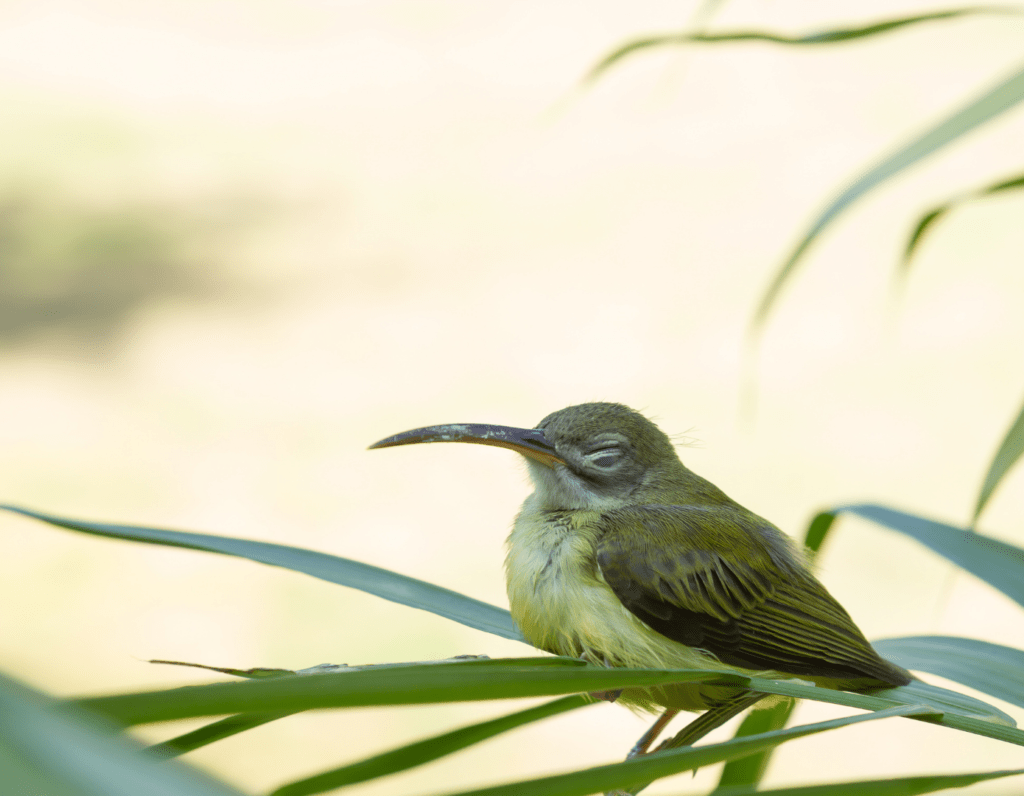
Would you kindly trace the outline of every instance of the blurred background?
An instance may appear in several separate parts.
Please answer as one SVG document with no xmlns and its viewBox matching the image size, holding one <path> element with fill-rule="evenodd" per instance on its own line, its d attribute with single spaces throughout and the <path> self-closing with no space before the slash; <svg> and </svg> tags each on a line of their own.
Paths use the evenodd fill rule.
<svg viewBox="0 0 1024 796">
<path fill-rule="evenodd" d="M 819 509 L 863 499 L 966 524 L 984 473 L 1023 396 L 1024 196 L 999 196 L 958 209 L 927 238 L 904 286 L 895 289 L 894 269 L 913 223 L 936 202 L 1021 171 L 1024 113 L 1009 113 L 860 202 L 814 249 L 768 324 L 756 364 L 757 409 L 740 411 L 744 337 L 758 299 L 799 234 L 834 192 L 877 160 L 1019 66 L 1024 20 L 992 16 L 937 23 L 845 46 L 790 49 L 764 44 L 672 48 L 635 55 L 586 88 L 581 80 L 602 56 L 631 37 L 681 29 L 698 9 L 696 3 L 535 2 L 113 2 L 6 2 L 0 10 L 0 500 L 81 519 L 178 528 L 301 545 L 390 568 L 504 606 L 503 540 L 529 487 L 523 465 L 509 452 L 462 445 L 366 452 L 373 440 L 419 425 L 465 421 L 531 426 L 555 408 L 602 399 L 640 408 L 681 441 L 686 464 L 795 536 Z M 416 661 L 462 654 L 529 655 L 531 649 L 311 578 L 218 556 L 93 539 L 0 515 L 0 668 L 55 695 L 94 694 L 210 681 L 213 675 L 147 663 L 154 657 L 236 667 Z M 821 557 L 821 577 L 870 637 L 945 633 L 1021 645 L 1024 612 L 904 537 L 843 518 Z M 312 714 L 270 724 L 185 758 L 242 788 L 255 791 L 514 708 L 492 704 Z M 618 760 L 647 724 L 616 705 L 597 705 L 497 739 L 452 759 L 350 791 L 356 795 L 440 792 Z M 1017 748 L 915 722 L 892 720 L 805 739 L 778 750 L 768 784 L 1020 766 Z M 935 9 L 924 2 L 736 2 L 719 6 L 711 27 L 799 33 Z M 1001 485 L 980 525 L 989 535 L 1024 544 L 1024 472 Z M 663 781 L 649 792 L 702 793 L 716 781 L 716 769 Z M 807 703 L 797 721 L 844 715 L 843 708 Z M 162 740 L 195 725 L 144 728 L 143 737 Z"/>
</svg>

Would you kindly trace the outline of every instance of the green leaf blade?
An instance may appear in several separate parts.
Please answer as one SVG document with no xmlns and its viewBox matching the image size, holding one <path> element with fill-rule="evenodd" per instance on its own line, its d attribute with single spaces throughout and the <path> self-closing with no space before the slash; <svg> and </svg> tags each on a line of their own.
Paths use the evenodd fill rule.
<svg viewBox="0 0 1024 796">
<path fill-rule="evenodd" d="M 813 700 L 867 710 L 880 710 L 899 705 L 915 705 L 929 708 L 931 715 L 918 717 L 918 719 L 1018 745 L 1024 746 L 1024 732 L 1012 726 L 1012 719 L 989 705 L 961 694 L 917 681 L 905 686 L 868 693 L 854 693 L 822 688 L 795 681 L 774 681 L 750 677 L 749 687 L 758 692 Z M 984 716 L 980 719 L 978 710 Z"/>
<path fill-rule="evenodd" d="M 748 756 L 731 760 L 726 763 L 721 773 L 716 791 L 726 788 L 751 788 L 759 784 L 766 773 L 774 748 L 768 748 Z M 741 738 L 784 729 L 791 716 L 796 704 L 792 699 L 780 701 L 768 708 L 753 709 L 739 727 L 734 737 Z"/>
<path fill-rule="evenodd" d="M 917 706 L 902 705 L 875 712 L 822 722 L 709 745 L 668 750 L 621 763 L 597 767 L 586 770 L 461 792 L 450 796 L 583 796 L 618 789 L 629 788 L 639 782 L 651 782 L 670 775 L 750 755 L 795 739 L 863 722 L 902 716 L 923 716 L 931 713 L 928 709 Z"/>
<path fill-rule="evenodd" d="M 977 521 L 996 488 L 1024 453 L 1024 405 L 1018 415 L 1005 435 L 988 469 L 977 499 L 973 515 L 973 521 Z"/>
<path fill-rule="evenodd" d="M 1020 707 L 1024 708 L 1024 650 L 973 639 L 947 636 L 919 636 L 882 640 L 872 644 L 879 653 L 907 668 L 936 674 Z"/>
<path fill-rule="evenodd" d="M 436 585 L 374 566 L 352 560 L 297 547 L 236 538 L 134 526 L 86 522 L 59 517 L 10 505 L 0 505 L 0 509 L 23 515 L 59 527 L 102 537 L 189 549 L 237 557 L 306 574 L 330 582 L 354 588 L 390 601 L 429 612 L 474 628 L 506 638 L 523 641 L 522 635 L 516 627 L 508 611 Z"/>
<path fill-rule="evenodd" d="M 723 670 L 681 670 L 611 669 L 589 666 L 575 659 L 539 658 L 455 662 L 451 663 L 405 665 L 291 677 L 189 686 L 166 690 L 80 699 L 76 703 L 124 724 L 139 724 L 195 717 L 250 712 L 296 711 L 315 709 L 417 704 L 549 696 L 680 682 L 712 682 L 743 687 L 749 678 Z"/>
<path fill-rule="evenodd" d="M 991 585 L 1024 607 L 1024 549 L 974 532 L 879 505 L 869 504 L 857 504 L 839 507 L 833 511 L 854 514 L 909 536 Z"/>
<path fill-rule="evenodd" d="M 215 742 L 294 714 L 296 711 L 280 711 L 267 713 L 243 713 L 227 717 L 161 743 L 149 746 L 147 750 L 164 758 L 174 758 Z"/>
<path fill-rule="evenodd" d="M 482 722 L 418 742 L 342 767 L 286 784 L 273 791 L 271 796 L 307 796 L 401 772 L 433 761 L 527 724 L 595 703 L 582 695 L 564 698 L 489 721 Z"/>
<path fill-rule="evenodd" d="M 806 548 L 816 555 L 819 552 L 835 521 L 836 517 L 835 513 L 831 512 L 820 512 L 814 517 L 805 534 L 804 544 Z"/>
<path fill-rule="evenodd" d="M 908 271 L 911 261 L 925 235 L 937 221 L 948 213 L 952 205 L 941 205 L 923 215 L 913 230 L 905 247 L 901 262 L 901 270 L 905 275 Z"/>
<path fill-rule="evenodd" d="M 119 728 L 78 709 L 71 708 L 0 675 L 0 784 L 4 793 L 58 796 L 242 796 L 239 792 L 193 769 L 175 762 L 162 762 L 119 733 Z"/>
<path fill-rule="evenodd" d="M 916 796 L 949 789 L 966 787 L 980 782 L 1023 774 L 1023 769 L 955 775 L 929 775 L 880 780 L 868 780 L 819 785 L 778 788 L 755 792 L 766 796 Z M 713 790 L 714 796 L 744 796 L 754 793 L 750 788 L 733 787 Z"/>
<path fill-rule="evenodd" d="M 1011 7 L 978 6 L 959 8 L 899 18 L 853 27 L 838 28 L 801 35 L 791 35 L 762 31 L 738 31 L 719 33 L 677 33 L 649 36 L 632 40 L 618 47 L 601 59 L 589 72 L 583 82 L 591 83 L 612 66 L 629 56 L 649 49 L 674 45 L 701 44 L 724 44 L 746 42 L 757 42 L 797 46 L 811 46 L 839 44 L 889 33 L 911 26 L 980 14 L 1019 14 L 1019 10 Z"/>
<path fill-rule="evenodd" d="M 883 159 L 865 172 L 839 194 L 816 218 L 772 278 L 756 310 L 751 329 L 755 335 L 765 324 L 784 287 L 793 275 L 804 254 L 823 232 L 852 204 L 884 182 L 942 148 L 963 137 L 985 123 L 1013 108 L 1024 99 L 1024 68 L 1021 68 Z"/>
<path fill-rule="evenodd" d="M 923 215 L 915 226 L 905 247 L 900 263 L 899 271 L 901 276 L 905 276 L 909 271 L 911 261 L 926 233 L 931 231 L 935 223 L 953 210 L 963 205 L 994 194 L 1008 191 L 1024 189 L 1024 174 L 999 181 L 974 191 L 967 195 L 940 205 L 934 208 Z"/>
</svg>

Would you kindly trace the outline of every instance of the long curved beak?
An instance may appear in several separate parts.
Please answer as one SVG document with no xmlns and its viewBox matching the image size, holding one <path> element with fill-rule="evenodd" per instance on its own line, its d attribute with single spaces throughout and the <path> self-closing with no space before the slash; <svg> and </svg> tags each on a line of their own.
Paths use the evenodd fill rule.
<svg viewBox="0 0 1024 796">
<path fill-rule="evenodd" d="M 496 446 L 510 449 L 550 467 L 557 463 L 565 464 L 565 460 L 556 453 L 554 447 L 546 438 L 541 430 L 484 424 L 450 424 L 418 428 L 388 437 L 369 446 L 373 449 L 428 442 L 463 442 Z"/>
</svg>

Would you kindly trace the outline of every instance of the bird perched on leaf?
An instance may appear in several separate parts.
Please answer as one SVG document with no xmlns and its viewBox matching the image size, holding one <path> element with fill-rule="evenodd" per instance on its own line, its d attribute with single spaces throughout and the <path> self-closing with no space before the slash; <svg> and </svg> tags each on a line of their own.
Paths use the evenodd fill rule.
<svg viewBox="0 0 1024 796">
<path fill-rule="evenodd" d="M 669 437 L 644 416 L 618 403 L 587 403 L 552 412 L 534 430 L 481 424 L 452 424 L 417 429 L 392 436 L 371 446 L 377 448 L 424 442 L 468 442 L 509 448 L 525 456 L 535 489 L 522 506 L 507 542 L 506 577 L 511 613 L 527 640 L 539 649 L 612 667 L 647 668 L 723 668 L 770 677 L 798 677 L 828 687 L 857 690 L 905 685 L 913 678 L 907 671 L 879 656 L 840 604 L 812 574 L 804 554 L 774 525 L 743 507 L 682 464 Z M 648 688 L 631 688 L 607 697 L 644 710 L 667 709 L 630 755 L 642 753 L 677 711 L 709 711 L 684 731 L 690 743 L 764 696 L 732 687 L 685 683 Z"/>
</svg>

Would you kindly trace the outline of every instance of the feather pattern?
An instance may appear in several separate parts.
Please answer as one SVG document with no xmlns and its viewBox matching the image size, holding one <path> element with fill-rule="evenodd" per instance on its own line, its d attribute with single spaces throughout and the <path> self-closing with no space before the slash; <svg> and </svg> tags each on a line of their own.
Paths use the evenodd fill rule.
<svg viewBox="0 0 1024 796">
<path fill-rule="evenodd" d="M 748 669 L 773 669 L 791 674 L 853 680 L 873 679 L 897 686 L 910 681 L 905 672 L 877 655 L 842 606 L 800 565 L 797 554 L 779 530 L 744 509 L 717 509 L 713 527 L 707 522 L 709 514 L 699 507 L 644 505 L 609 511 L 602 516 L 596 558 L 603 579 L 626 608 L 656 631 L 677 642 L 709 652 L 724 663 Z M 728 559 L 718 553 L 725 539 Z"/>
</svg>

